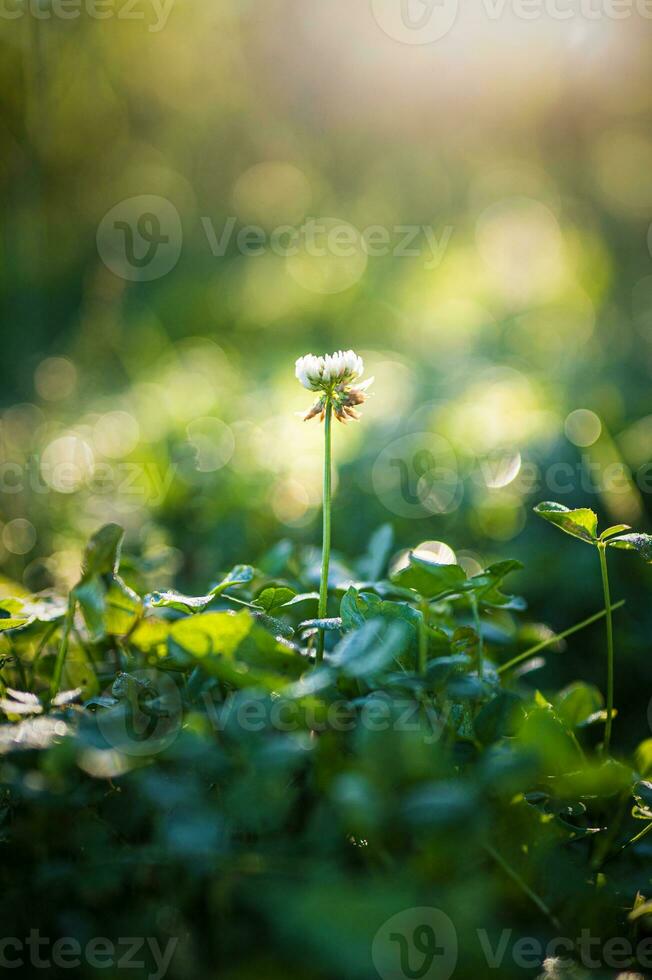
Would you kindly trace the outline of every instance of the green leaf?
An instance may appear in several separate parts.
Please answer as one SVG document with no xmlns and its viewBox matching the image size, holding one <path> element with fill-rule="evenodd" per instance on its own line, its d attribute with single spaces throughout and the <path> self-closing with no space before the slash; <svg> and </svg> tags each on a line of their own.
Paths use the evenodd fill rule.
<svg viewBox="0 0 652 980">
<path fill-rule="evenodd" d="M 106 524 L 92 536 L 85 549 L 82 565 L 82 577 L 72 591 L 73 598 L 77 600 L 92 640 L 97 641 L 108 635 L 126 635 L 134 625 L 141 614 L 143 603 L 139 596 L 128 587 L 118 575 L 121 547 L 124 536 L 124 530 L 116 524 Z"/>
<path fill-rule="evenodd" d="M 299 625 L 299 629 L 302 633 L 306 631 L 315 631 L 319 629 L 329 631 L 338 631 L 342 629 L 342 621 L 340 617 L 332 617 L 328 618 L 315 618 L 303 621 Z"/>
<path fill-rule="evenodd" d="M 259 625 L 247 610 L 238 613 L 228 612 L 207 612 L 176 621 L 169 627 L 168 644 L 171 655 L 179 654 L 200 663 L 206 672 L 239 687 L 260 685 L 270 690 L 276 690 L 290 679 L 296 679 L 306 670 L 307 662 L 290 645 L 278 640 Z"/>
<path fill-rule="evenodd" d="M 548 775 L 559 775 L 577 770 L 579 752 L 574 738 L 552 707 L 548 707 L 544 698 L 535 696 L 535 702 L 538 706 L 530 710 L 518 734 L 518 741 L 526 751 L 534 753 L 540 760 L 540 764 L 548 769 Z M 564 795 L 574 795 L 570 790 Z"/>
<path fill-rule="evenodd" d="M 292 639 L 295 633 L 294 628 L 282 620 L 261 611 L 259 613 L 252 609 L 252 614 L 258 623 L 275 636 L 281 637 L 287 639 Z"/>
<path fill-rule="evenodd" d="M 368 621 L 358 630 L 347 633 L 334 650 L 330 658 L 330 663 L 351 677 L 373 677 L 385 670 L 394 660 L 404 652 L 410 641 L 408 625 L 399 621 L 388 623 L 381 618 Z"/>
<path fill-rule="evenodd" d="M 631 529 L 630 525 L 624 524 L 617 524 L 619 525 L 614 525 L 606 529 L 600 534 L 599 538 L 601 541 L 605 540 L 609 537 Z"/>
<path fill-rule="evenodd" d="M 464 674 L 471 664 L 471 659 L 467 656 L 463 654 L 438 657 L 429 661 L 426 675 L 427 679 L 428 689 L 434 692 L 441 691 L 453 677 Z"/>
<path fill-rule="evenodd" d="M 143 604 L 139 596 L 128 587 L 117 574 L 105 574 L 101 575 L 85 576 L 73 591 L 73 595 L 77 600 L 92 640 L 97 641 L 108 635 L 124 636 L 132 629 L 142 612 Z"/>
<path fill-rule="evenodd" d="M 227 589 L 250 583 L 254 576 L 254 570 L 252 566 L 243 564 L 234 566 L 224 579 L 210 591 L 210 596 L 219 596 Z"/>
<path fill-rule="evenodd" d="M 162 592 L 153 592 L 146 597 L 146 602 L 147 606 L 155 608 L 169 608 L 184 613 L 203 612 L 210 603 L 214 600 L 215 596 L 211 594 L 202 596 L 188 596 L 175 590 L 169 590 Z"/>
<path fill-rule="evenodd" d="M 394 532 L 391 524 L 384 524 L 379 527 L 370 538 L 366 555 L 359 561 L 358 570 L 362 579 L 373 582 L 381 578 L 385 572 L 394 542 Z"/>
<path fill-rule="evenodd" d="M 482 572 L 468 579 L 464 586 L 464 591 L 474 593 L 480 603 L 486 606 L 515 609 L 521 609 L 525 607 L 524 601 L 519 597 L 506 595 L 502 593 L 499 587 L 502 582 L 510 573 L 520 570 L 524 567 L 520 561 L 513 559 L 508 559 L 490 565 Z"/>
<path fill-rule="evenodd" d="M 396 585 L 414 590 L 423 598 L 430 599 L 454 594 L 462 591 L 466 577 L 464 570 L 457 564 L 442 564 L 429 561 L 411 552 L 409 556 L 409 565 L 395 573 L 390 579 Z"/>
<path fill-rule="evenodd" d="M 259 606 L 269 614 L 278 609 L 286 605 L 297 597 L 295 591 L 287 587 L 269 587 L 261 591 L 254 601 L 257 606 Z"/>
<path fill-rule="evenodd" d="M 67 602 L 59 597 L 49 596 L 32 596 L 28 597 L 8 597 L 0 600 L 0 632 L 24 627 L 39 623 L 47 625 L 63 618 L 67 609 Z"/>
<path fill-rule="evenodd" d="M 340 604 L 340 611 L 343 630 L 353 630 L 362 627 L 367 620 L 379 615 L 382 601 L 378 596 L 372 593 L 360 593 L 352 585 L 342 597 Z"/>
<path fill-rule="evenodd" d="M 648 738 L 639 744 L 635 752 L 635 761 L 636 767 L 642 776 L 647 777 L 652 774 L 652 738 Z"/>
<path fill-rule="evenodd" d="M 652 819 L 652 782 L 644 780 L 639 782 L 634 786 L 633 795 L 641 815 L 648 819 Z"/>
<path fill-rule="evenodd" d="M 119 576 L 113 576 L 107 586 L 104 599 L 105 604 L 104 623 L 104 629 L 107 634 L 113 636 L 124 636 L 128 634 L 141 614 L 143 606 L 142 600 L 133 590 L 129 588 Z"/>
<path fill-rule="evenodd" d="M 558 693 L 554 699 L 554 706 L 558 715 L 569 728 L 574 728 L 582 725 L 603 708 L 604 701 L 601 692 L 595 686 L 581 682 L 575 682 L 568 686 Z"/>
<path fill-rule="evenodd" d="M 189 596 L 174 589 L 154 592 L 146 596 L 146 605 L 155 608 L 168 608 L 185 613 L 195 613 L 205 611 L 209 605 L 223 594 L 227 589 L 248 583 L 253 579 L 254 571 L 253 566 L 239 565 L 233 568 L 224 579 L 207 594 L 198 596 Z M 296 594 L 291 590 L 287 590 L 292 597 Z"/>
<path fill-rule="evenodd" d="M 652 563 L 652 535 L 640 532 L 631 532 L 633 533 L 618 536 L 610 539 L 607 543 L 608 547 L 613 547 L 624 550 L 636 550 L 647 563 Z"/>
<path fill-rule="evenodd" d="M 138 625 L 131 634 L 129 640 L 131 645 L 145 654 L 155 654 L 161 657 L 167 653 L 167 639 L 171 625 L 162 619 L 144 618 Z"/>
<path fill-rule="evenodd" d="M 534 512 L 567 533 L 589 543 L 595 543 L 597 539 L 597 515 L 589 508 L 570 509 L 558 503 L 552 502 L 543 502 L 534 507 Z"/>
<path fill-rule="evenodd" d="M 0 618 L 0 632 L 2 632 L 22 627 L 31 624 L 34 620 L 30 618 L 10 617 Z"/>
<path fill-rule="evenodd" d="M 111 523 L 103 526 L 91 537 L 85 549 L 82 564 L 82 582 L 94 576 L 116 573 L 119 567 L 121 545 L 124 537 L 124 531 L 119 525 Z"/>
<path fill-rule="evenodd" d="M 525 710 L 522 699 L 513 693 L 504 691 L 482 707 L 475 720 L 474 725 L 477 739 L 485 745 L 488 745 L 503 737 L 516 735 L 525 716 Z"/>
<path fill-rule="evenodd" d="M 68 649 L 62 675 L 62 689 L 79 689 L 84 692 L 85 697 L 98 694 L 100 690 L 98 681 L 94 666 L 87 651 L 77 644 L 71 644 Z"/>
<path fill-rule="evenodd" d="M 290 599 L 284 603 L 283 608 L 289 608 L 307 601 L 317 601 L 319 598 L 319 592 L 307 592 L 305 593 L 300 593 L 295 595 Z"/>
<path fill-rule="evenodd" d="M 406 622 L 411 628 L 413 638 L 417 637 L 416 632 L 422 620 L 422 614 L 407 603 L 383 600 L 373 593 L 365 592 L 358 592 L 352 585 L 342 597 L 340 609 L 342 626 L 344 630 L 358 629 L 366 622 L 372 619 L 380 617 L 389 621 L 400 620 Z"/>
</svg>

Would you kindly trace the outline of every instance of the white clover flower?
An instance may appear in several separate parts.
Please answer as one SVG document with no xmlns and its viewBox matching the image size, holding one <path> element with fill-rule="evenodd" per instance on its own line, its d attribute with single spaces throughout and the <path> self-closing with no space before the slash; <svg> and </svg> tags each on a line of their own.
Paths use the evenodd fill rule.
<svg viewBox="0 0 652 980">
<path fill-rule="evenodd" d="M 331 355 L 325 355 L 324 359 L 324 377 L 332 381 L 342 382 L 355 380 L 362 375 L 364 368 L 362 358 L 352 350 L 346 351 L 338 351 Z"/>
<path fill-rule="evenodd" d="M 373 377 L 353 388 L 351 384 L 362 376 L 364 369 L 363 359 L 352 350 L 340 351 L 322 356 L 308 354 L 298 359 L 295 366 L 295 374 L 300 383 L 306 388 L 313 391 L 321 391 L 322 395 L 305 417 L 309 419 L 318 415 L 324 418 L 327 404 L 331 402 L 336 418 L 343 422 L 360 418 L 355 406 L 362 404 L 366 399 L 365 391 L 373 381 Z"/>
<path fill-rule="evenodd" d="M 324 366 L 324 358 L 315 356 L 311 353 L 297 359 L 295 367 L 295 373 L 297 378 L 304 387 L 310 390 L 318 390 L 322 387 Z"/>
</svg>

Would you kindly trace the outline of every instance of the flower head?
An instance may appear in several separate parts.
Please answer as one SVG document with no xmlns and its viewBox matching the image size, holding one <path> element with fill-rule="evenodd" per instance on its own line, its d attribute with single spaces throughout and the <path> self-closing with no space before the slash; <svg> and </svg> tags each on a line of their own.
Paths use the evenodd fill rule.
<svg viewBox="0 0 652 980">
<path fill-rule="evenodd" d="M 336 418 L 343 422 L 360 417 L 356 407 L 366 400 L 365 392 L 372 382 L 373 377 L 353 388 L 352 384 L 360 378 L 364 370 L 363 359 L 352 350 L 340 351 L 322 356 L 307 354 L 296 361 L 296 377 L 305 388 L 314 391 L 321 391 L 322 395 L 305 416 L 305 420 L 318 416 L 324 418 L 327 404 L 331 402 Z"/>
</svg>

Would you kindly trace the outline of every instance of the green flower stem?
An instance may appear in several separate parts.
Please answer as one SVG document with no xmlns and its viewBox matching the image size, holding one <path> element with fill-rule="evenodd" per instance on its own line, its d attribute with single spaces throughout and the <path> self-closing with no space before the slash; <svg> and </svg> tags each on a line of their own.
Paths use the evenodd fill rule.
<svg viewBox="0 0 652 980">
<path fill-rule="evenodd" d="M 606 707 L 607 717 L 605 726 L 604 747 L 605 754 L 609 753 L 611 738 L 613 708 L 614 704 L 614 658 L 612 614 L 606 555 L 606 544 L 602 542 L 598 544 L 606 615 L 607 652 L 607 702 Z"/>
<path fill-rule="evenodd" d="M 471 593 L 470 600 L 473 617 L 474 627 L 478 637 L 477 658 L 477 667 L 479 679 L 483 678 L 483 641 L 481 627 L 481 622 L 477 597 Z"/>
<path fill-rule="evenodd" d="M 627 848 L 637 843 L 645 837 L 652 831 L 652 822 L 650 822 L 638 833 L 621 847 L 621 852 Z"/>
<path fill-rule="evenodd" d="M 331 541 L 331 505 L 332 465 L 331 438 L 332 402 L 328 397 L 325 408 L 324 439 L 323 507 L 322 564 L 318 611 L 318 618 L 323 619 L 327 617 L 328 585 Z M 316 657 L 317 666 L 323 662 L 325 638 L 325 630 L 319 629 Z"/>
<path fill-rule="evenodd" d="M 76 602 L 71 592 L 68 602 L 68 608 L 63 625 L 60 644 L 51 681 L 50 690 L 50 697 L 54 698 L 59 691 L 65 660 L 67 654 L 69 635 L 73 626 Z"/>
<path fill-rule="evenodd" d="M 425 676 L 427 668 L 428 636 L 428 627 L 430 610 L 428 600 L 423 599 L 420 604 L 420 609 L 422 618 L 419 624 L 418 641 L 418 656 L 417 671 L 420 676 Z"/>
<path fill-rule="evenodd" d="M 485 842 L 484 847 L 486 851 L 508 876 L 551 922 L 554 928 L 561 932 L 562 928 L 559 921 L 551 910 L 541 897 L 534 892 L 524 880 L 491 845 Z"/>
<path fill-rule="evenodd" d="M 34 656 L 31 662 L 32 684 L 34 684 L 38 663 L 43 652 L 49 641 L 58 628 L 58 624 L 55 620 L 45 632 L 38 645 Z"/>
<path fill-rule="evenodd" d="M 561 632 L 553 635 L 531 647 L 504 664 L 498 667 L 498 673 L 501 674 L 544 649 L 601 619 L 607 614 L 607 608 L 602 610 Z M 610 606 L 609 613 L 616 611 L 624 606 L 626 600 L 621 600 Z"/>
</svg>

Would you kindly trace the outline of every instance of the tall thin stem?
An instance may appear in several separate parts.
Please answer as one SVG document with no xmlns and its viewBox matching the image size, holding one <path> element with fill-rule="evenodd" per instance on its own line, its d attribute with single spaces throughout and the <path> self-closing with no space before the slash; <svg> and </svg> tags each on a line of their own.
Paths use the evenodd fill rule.
<svg viewBox="0 0 652 980">
<path fill-rule="evenodd" d="M 475 595 L 471 594 L 470 599 L 474 625 L 478 637 L 477 656 L 477 665 L 478 675 L 481 681 L 483 677 L 483 661 L 484 655 L 483 646 L 482 629 L 480 616 L 478 599 Z"/>
<path fill-rule="evenodd" d="M 607 703 L 606 708 L 607 716 L 605 728 L 604 750 L 607 754 L 610 748 L 614 699 L 614 657 L 612 616 L 605 544 L 601 542 L 598 546 L 602 579 L 606 616 L 607 652 Z"/>
<path fill-rule="evenodd" d="M 428 599 L 423 599 L 420 604 L 421 618 L 419 625 L 418 640 L 418 650 L 417 671 L 420 676 L 425 676 L 427 669 L 428 647 L 428 629 L 430 609 Z"/>
<path fill-rule="evenodd" d="M 606 615 L 606 609 L 604 609 L 559 633 L 553 634 L 529 648 L 501 666 L 496 670 L 499 674 L 503 673 L 544 649 L 562 640 L 588 626 L 602 618 Z M 611 611 L 616 611 L 624 606 L 626 600 L 621 600 L 611 606 Z"/>
<path fill-rule="evenodd" d="M 505 872 L 519 887 L 523 892 L 539 909 L 550 921 L 555 929 L 561 930 L 561 925 L 559 921 L 551 910 L 541 897 L 534 892 L 524 880 L 508 863 L 501 854 L 496 851 L 491 845 L 485 842 L 484 847 L 487 852 Z"/>
<path fill-rule="evenodd" d="M 332 465 L 331 438 L 332 404 L 329 397 L 325 409 L 324 442 L 323 504 L 322 566 L 318 610 L 318 617 L 323 620 L 327 614 L 329 569 L 331 541 L 331 503 Z M 316 662 L 319 666 L 323 661 L 325 638 L 325 630 L 319 629 Z"/>
<path fill-rule="evenodd" d="M 63 624 L 60 644 L 50 686 L 50 697 L 54 698 L 59 691 L 65 660 L 67 654 L 69 635 L 74 622 L 75 607 L 76 603 L 72 593 L 69 595 L 68 608 Z"/>
<path fill-rule="evenodd" d="M 621 847 L 620 851 L 624 850 L 628 847 L 638 842 L 649 834 L 652 830 L 652 822 L 650 822 L 638 833 Z"/>
</svg>

